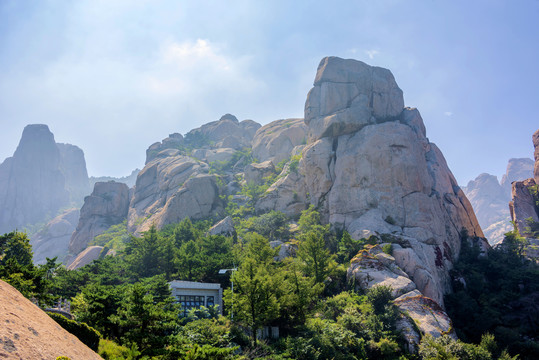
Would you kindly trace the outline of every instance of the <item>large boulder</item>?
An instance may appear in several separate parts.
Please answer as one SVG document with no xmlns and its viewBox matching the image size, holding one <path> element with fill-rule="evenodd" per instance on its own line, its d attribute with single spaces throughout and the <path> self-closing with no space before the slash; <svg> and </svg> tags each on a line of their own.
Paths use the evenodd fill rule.
<svg viewBox="0 0 539 360">
<path fill-rule="evenodd" d="M 129 207 L 128 220 L 128 228 L 130 232 L 139 233 L 146 231 L 153 225 L 159 228 L 169 224 L 178 222 L 187 217 L 196 220 L 213 216 L 221 212 L 223 208 L 220 200 L 216 176 L 208 174 L 209 166 L 205 163 L 193 158 L 176 153 L 172 153 L 167 156 L 158 157 L 148 163 L 139 174 L 136 182 L 134 194 Z"/>
<path fill-rule="evenodd" d="M 44 228 L 31 238 L 30 244 L 32 245 L 33 255 L 33 260 L 35 264 L 42 264 L 46 263 L 46 258 L 51 258 L 58 257 L 58 261 L 63 262 L 68 254 L 68 250 L 71 237 L 77 226 L 79 219 L 80 209 L 74 208 L 65 211 L 47 223 Z"/>
<path fill-rule="evenodd" d="M 63 356 L 73 359 L 101 359 L 101 357 L 85 345 L 76 337 L 64 329 L 43 311 L 26 298 L 14 288 L 0 279 L 0 328 L 0 358 L 5 359 L 54 359 Z"/>
<path fill-rule="evenodd" d="M 389 70 L 373 67 L 358 61 L 333 58 L 326 58 L 321 61 L 313 87 L 308 96 L 305 107 L 305 121 L 308 132 L 308 140 L 296 170 L 285 172 L 257 203 L 257 211 L 277 210 L 296 215 L 310 203 L 321 212 L 321 217 L 337 229 L 346 230 L 355 238 L 367 237 L 368 233 L 389 236 L 407 252 L 407 256 L 395 256 L 395 262 L 423 294 L 443 306 L 443 295 L 451 290 L 449 272 L 459 255 L 462 236 L 484 236 L 469 202 L 451 173 L 440 150 L 428 140 L 421 116 L 416 109 L 404 107 L 402 93 Z"/>
<path fill-rule="evenodd" d="M 275 165 L 290 157 L 292 150 L 297 146 L 305 143 L 307 127 L 303 119 L 285 119 L 274 121 L 258 129 L 254 137 L 252 144 L 252 155 L 261 162 L 271 160 Z"/>
<path fill-rule="evenodd" d="M 71 262 L 67 268 L 69 270 L 75 270 L 91 263 L 99 258 L 104 248 L 101 246 L 88 246 L 85 250 L 78 254 L 76 258 Z"/>
<path fill-rule="evenodd" d="M 84 204 L 81 209 L 79 221 L 75 231 L 71 237 L 69 245 L 69 253 L 74 256 L 78 255 L 94 238 L 104 232 L 113 225 L 123 222 L 127 217 L 129 205 L 129 189 L 125 183 L 109 182 L 99 182 L 94 185 L 93 193 L 85 198 Z"/>
</svg>

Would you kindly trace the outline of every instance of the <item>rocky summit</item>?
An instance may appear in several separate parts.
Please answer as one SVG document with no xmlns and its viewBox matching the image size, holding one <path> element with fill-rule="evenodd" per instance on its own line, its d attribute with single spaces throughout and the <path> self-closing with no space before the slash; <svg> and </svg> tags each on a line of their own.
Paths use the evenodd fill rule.
<svg viewBox="0 0 539 360">
<path fill-rule="evenodd" d="M 469 202 L 452 175 L 440 150 L 428 140 L 422 118 L 417 109 L 404 107 L 403 94 L 389 70 L 370 66 L 359 61 L 330 57 L 322 60 L 316 75 L 313 88 L 308 95 L 305 107 L 305 122 L 307 126 L 308 138 L 296 171 L 291 171 L 269 188 L 267 192 L 256 204 L 260 211 L 277 210 L 293 215 L 311 205 L 319 209 L 325 220 L 336 228 L 347 231 L 355 238 L 366 238 L 372 235 L 390 239 L 401 246 L 395 254 L 395 263 L 415 284 L 423 294 L 443 305 L 443 294 L 450 290 L 448 271 L 458 256 L 463 235 L 484 237 Z"/>
<path fill-rule="evenodd" d="M 84 195 L 88 194 L 89 188 L 88 178 L 83 152 L 78 147 L 67 144 L 57 144 L 47 125 L 35 124 L 25 127 L 21 139 L 13 157 L 7 158 L 0 166 L 0 232 L 3 233 L 48 220 L 55 216 L 60 209 L 73 203 L 81 202 Z"/>
</svg>

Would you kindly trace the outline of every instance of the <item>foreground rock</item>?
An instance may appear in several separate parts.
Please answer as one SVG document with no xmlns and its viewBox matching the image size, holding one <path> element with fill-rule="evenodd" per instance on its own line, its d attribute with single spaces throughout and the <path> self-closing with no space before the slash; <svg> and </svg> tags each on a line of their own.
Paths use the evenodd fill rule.
<svg viewBox="0 0 539 360">
<path fill-rule="evenodd" d="M 361 62 L 330 57 L 321 61 L 312 89 L 309 93 L 305 106 L 305 123 L 307 127 L 308 138 L 296 171 L 290 171 L 272 185 L 257 204 L 257 211 L 278 210 L 296 216 L 311 203 L 321 212 L 323 219 L 337 229 L 346 230 L 356 239 L 375 234 L 393 239 L 403 249 L 395 256 L 395 264 L 401 269 L 423 294 L 443 306 L 443 294 L 451 291 L 449 273 L 460 252 L 461 236 L 484 237 L 469 202 L 451 173 L 440 150 L 426 138 L 425 127 L 418 110 L 404 107 L 403 95 L 389 70 L 370 66 Z"/>
<path fill-rule="evenodd" d="M 33 255 L 33 260 L 35 264 L 42 264 L 46 263 L 46 258 L 51 258 L 58 257 L 58 262 L 64 262 L 68 254 L 68 250 L 71 237 L 78 223 L 80 211 L 76 208 L 67 210 L 47 223 L 43 229 L 31 238 L 30 244 L 32 245 Z"/>
<path fill-rule="evenodd" d="M 124 183 L 108 182 L 99 182 L 95 184 L 92 194 L 86 197 L 80 212 L 80 218 L 77 227 L 70 240 L 69 249 L 69 253 L 75 256 L 85 249 L 94 237 L 99 235 L 106 231 L 110 226 L 118 224 L 122 222 L 126 219 L 129 207 L 129 189 Z"/>
<path fill-rule="evenodd" d="M 303 119 L 284 119 L 272 122 L 258 129 L 253 139 L 252 146 L 253 156 L 261 162 L 271 160 L 275 165 L 284 160 L 290 157 L 293 149 L 297 146 L 306 143 L 307 127 Z"/>
<path fill-rule="evenodd" d="M 59 209 L 68 205 L 72 202 L 79 202 L 88 192 L 89 184 L 83 152 L 74 145 L 57 144 L 47 125 L 36 124 L 26 126 L 14 155 L 0 164 L 0 233 L 21 229 L 28 225 L 46 221 L 58 213 Z"/>
<path fill-rule="evenodd" d="M 101 357 L 81 342 L 76 337 L 65 330 L 44 312 L 23 296 L 12 286 L 0 280 L 0 329 L 0 358 L 4 359 L 55 359 L 60 356 L 66 356 L 72 359 L 101 359 Z"/>
</svg>

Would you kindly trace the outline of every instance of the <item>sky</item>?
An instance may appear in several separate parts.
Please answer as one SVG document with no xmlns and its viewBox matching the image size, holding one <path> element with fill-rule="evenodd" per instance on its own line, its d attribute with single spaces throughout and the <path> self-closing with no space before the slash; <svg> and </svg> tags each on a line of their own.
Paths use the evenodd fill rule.
<svg viewBox="0 0 539 360">
<path fill-rule="evenodd" d="M 256 1 L 234 0 L 220 1 L 54 0 L 0 0 L 0 162 L 15 151 L 25 125 L 39 123 L 47 124 L 58 142 L 74 144 L 84 150 L 89 175 L 95 176 L 123 176 L 144 165 L 146 148 L 175 132 L 183 133 L 231 112 L 240 120 L 251 119 L 263 124 L 282 118 L 302 117 L 306 96 L 312 85 L 318 64 L 325 55 L 351 58 L 390 69 L 403 92 L 406 106 L 417 107 L 422 114 L 430 141 L 439 146 L 458 182 L 463 185 L 484 171 L 502 177 L 509 158 L 533 157 L 532 133 L 539 128 L 539 0 L 454 0 Z"/>
</svg>

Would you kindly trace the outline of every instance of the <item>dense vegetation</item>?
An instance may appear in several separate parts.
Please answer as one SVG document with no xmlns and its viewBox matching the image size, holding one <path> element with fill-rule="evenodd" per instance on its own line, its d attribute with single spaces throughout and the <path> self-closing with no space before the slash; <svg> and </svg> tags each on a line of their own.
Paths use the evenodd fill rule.
<svg viewBox="0 0 539 360">
<path fill-rule="evenodd" d="M 457 295 L 447 299 L 459 333 L 468 344 L 445 337 L 438 339 L 424 338 L 418 355 L 405 353 L 403 340 L 395 328 L 395 322 L 402 315 L 392 303 L 389 288 L 376 287 L 365 293 L 357 292 L 346 280 L 346 271 L 352 258 L 369 241 L 352 239 L 346 232 L 338 236 L 320 223 L 319 215 L 312 207 L 304 212 L 293 228 L 288 225 L 290 220 L 280 212 L 235 219 L 237 234 L 231 237 L 207 235 L 210 221 L 193 223 L 188 219 L 158 231 L 153 227 L 141 237 L 130 236 L 119 226 L 96 238 L 94 242 L 116 249 L 117 256 L 106 256 L 76 271 L 69 271 L 51 258 L 46 265 L 34 266 L 31 261 L 32 253 L 26 234 L 15 232 L 0 237 L 0 276 L 29 297 L 36 297 L 43 305 L 61 297 L 71 299 L 73 313 L 78 323 L 86 323 L 102 335 L 98 352 L 106 359 L 258 359 L 411 359 L 419 357 L 426 359 L 510 359 L 505 347 L 514 355 L 522 342 L 514 342 L 514 336 L 535 336 L 537 327 L 523 328 L 492 326 L 487 321 L 493 311 L 499 311 L 500 325 L 505 322 L 496 305 L 536 292 L 536 268 L 521 259 L 511 247 L 477 261 L 477 248 L 465 248 L 455 271 L 466 279 L 467 287 L 455 285 Z M 220 283 L 225 287 L 224 298 L 225 316 L 219 316 L 216 308 L 191 309 L 187 317 L 180 317 L 180 308 L 171 294 L 168 282 L 174 279 Z M 271 240 L 288 241 L 290 256 L 278 261 L 279 247 L 270 248 Z M 261 339 L 255 335 L 268 326 L 279 326 L 279 339 Z M 480 293 L 488 291 L 507 288 L 510 293 L 498 292 L 493 304 L 485 302 Z M 526 355 L 535 354 L 534 341 L 526 341 Z M 233 274 L 219 275 L 219 269 L 238 268 Z M 490 283 L 490 277 L 499 270 L 500 284 Z M 466 319 L 471 310 L 476 315 L 472 323 Z M 500 269 L 504 255 L 510 262 Z M 516 272 L 509 277 L 501 276 L 510 270 Z M 234 280 L 234 293 L 230 288 L 230 280 Z"/>
</svg>

